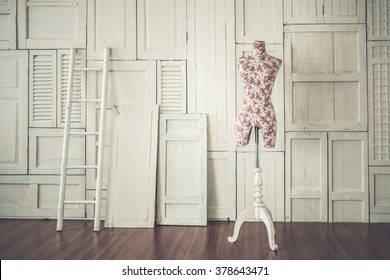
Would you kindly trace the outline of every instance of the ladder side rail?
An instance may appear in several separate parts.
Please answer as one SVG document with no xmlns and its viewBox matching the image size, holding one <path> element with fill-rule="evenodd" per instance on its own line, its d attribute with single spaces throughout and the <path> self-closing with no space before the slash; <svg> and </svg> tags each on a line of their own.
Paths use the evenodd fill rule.
<svg viewBox="0 0 390 280">
<path fill-rule="evenodd" d="M 96 190 L 95 216 L 94 219 L 94 231 L 99 231 L 100 229 L 101 206 L 102 192 L 103 171 L 104 153 L 105 127 L 106 119 L 107 94 L 108 88 L 108 64 L 109 62 L 110 48 L 105 47 L 104 52 L 103 70 L 101 99 L 100 112 L 99 136 L 98 141 L 98 161 L 97 165 L 98 167 L 97 171 Z"/>
<path fill-rule="evenodd" d="M 66 110 L 65 117 L 64 134 L 62 154 L 61 172 L 60 187 L 58 204 L 57 223 L 57 231 L 62 231 L 63 227 L 64 209 L 65 189 L 66 185 L 67 167 L 68 157 L 69 141 L 69 137 L 71 117 L 72 102 L 73 90 L 73 84 L 75 53 L 75 49 L 71 47 L 70 52 L 70 57 L 69 70 L 67 92 Z"/>
</svg>

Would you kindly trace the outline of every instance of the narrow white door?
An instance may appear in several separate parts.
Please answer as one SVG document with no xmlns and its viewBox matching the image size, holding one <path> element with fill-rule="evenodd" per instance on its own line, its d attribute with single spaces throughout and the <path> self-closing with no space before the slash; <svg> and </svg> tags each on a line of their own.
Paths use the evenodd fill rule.
<svg viewBox="0 0 390 280">
<path fill-rule="evenodd" d="M 207 158 L 206 135 L 206 115 L 202 114 L 162 114 L 160 122 L 159 168 L 158 166 L 157 221 L 159 224 L 170 225 L 207 225 Z"/>
</svg>

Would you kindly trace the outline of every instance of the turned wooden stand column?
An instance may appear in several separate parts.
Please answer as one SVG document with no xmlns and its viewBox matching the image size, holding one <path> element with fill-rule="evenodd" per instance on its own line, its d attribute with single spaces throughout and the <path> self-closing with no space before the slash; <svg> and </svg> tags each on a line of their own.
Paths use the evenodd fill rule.
<svg viewBox="0 0 390 280">
<path fill-rule="evenodd" d="M 242 212 L 238 217 L 235 223 L 233 236 L 229 236 L 228 239 L 229 242 L 236 242 L 242 224 L 249 219 L 257 221 L 263 221 L 267 229 L 269 245 L 272 251 L 278 250 L 278 246 L 275 243 L 275 231 L 270 210 L 268 209 L 263 201 L 262 186 L 263 183 L 261 175 L 261 169 L 259 165 L 259 151 L 258 147 L 259 143 L 259 130 L 256 126 L 255 129 L 256 157 L 256 166 L 254 170 L 254 194 L 253 205 L 247 209 Z"/>
</svg>

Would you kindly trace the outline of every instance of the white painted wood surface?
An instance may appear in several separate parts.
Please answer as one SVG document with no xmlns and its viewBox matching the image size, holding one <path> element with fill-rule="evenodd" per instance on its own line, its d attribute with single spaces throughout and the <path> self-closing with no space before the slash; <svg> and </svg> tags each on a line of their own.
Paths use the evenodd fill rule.
<svg viewBox="0 0 390 280">
<path fill-rule="evenodd" d="M 57 52 L 54 50 L 31 50 L 29 60 L 29 127 L 56 127 L 57 107 L 56 99 L 57 95 Z"/>
<path fill-rule="evenodd" d="M 0 129 L 1 133 L 0 142 L 0 174 L 27 174 L 28 132 L 28 51 L 0 51 Z"/>
<path fill-rule="evenodd" d="M 145 227 L 150 228 L 154 227 L 155 218 L 156 180 L 157 158 L 158 120 L 159 116 L 158 105 L 124 105 L 119 107 L 115 116 L 113 140 L 110 179 L 110 186 L 108 190 L 108 196 L 106 217 L 105 224 L 106 227 Z"/>
<path fill-rule="evenodd" d="M 207 223 L 207 153 L 206 132 L 207 126 L 205 114 L 161 114 L 160 125 L 160 134 L 157 197 L 157 223 L 164 225 L 192 225 L 205 226 Z"/>
<path fill-rule="evenodd" d="M 107 114 L 105 148 L 106 146 L 105 158 L 110 158 L 110 136 L 112 132 L 112 110 L 113 106 L 120 106 L 128 104 L 156 104 L 156 62 L 152 61 L 112 61 L 110 64 L 107 107 L 110 111 Z M 100 97 L 101 81 L 101 73 L 88 72 L 87 97 L 92 99 Z M 98 104 L 87 104 L 87 131 L 98 131 L 99 125 L 98 117 L 100 112 Z M 92 165 L 96 164 L 97 156 L 97 137 L 91 136 L 87 138 L 87 164 Z M 87 170 L 87 188 L 91 189 L 95 188 L 95 184 L 96 170 Z M 102 67 L 102 62 L 94 61 L 88 61 L 88 67 Z M 106 174 L 108 174 L 109 166 L 106 161 L 104 169 Z M 103 184 L 103 189 L 107 189 L 107 180 Z M 103 178 L 108 178 L 105 174 Z"/>
<path fill-rule="evenodd" d="M 236 220 L 236 152 L 208 152 L 207 159 L 207 220 Z"/>
<path fill-rule="evenodd" d="M 283 0 L 236 0 L 236 43 L 251 43 L 257 40 L 265 41 L 267 43 L 283 43 Z"/>
<path fill-rule="evenodd" d="M 369 169 L 370 208 L 370 222 L 390 222 L 390 167 L 388 166 L 379 167 L 375 166 L 370 166 Z"/>
<path fill-rule="evenodd" d="M 284 151 L 284 81 L 284 62 L 282 65 L 277 75 L 272 92 L 272 103 L 275 109 L 277 121 L 277 130 L 275 147 L 271 148 L 265 148 L 264 146 L 262 137 L 259 137 L 259 147 L 260 151 Z M 239 112 L 239 110 L 243 101 L 244 92 L 242 80 L 238 71 L 236 71 L 236 112 Z M 251 54 L 253 46 L 252 44 L 236 44 L 236 62 L 242 56 L 247 56 Z M 274 44 L 266 44 L 266 50 L 268 54 L 283 59 L 283 46 Z M 251 134 L 249 143 L 243 147 L 237 147 L 237 151 L 242 152 L 252 152 L 256 150 L 255 141 L 254 128 Z"/>
<path fill-rule="evenodd" d="M 0 2 L 0 27 L 1 25 L 0 32 L 0 49 L 16 49 L 16 1 L 12 0 L 4 0 Z"/>
<path fill-rule="evenodd" d="M 324 23 L 341 23 L 356 24 L 360 24 L 365 23 L 366 11 L 366 0 L 324 0 Z"/>
<path fill-rule="evenodd" d="M 186 82 L 187 78 L 186 73 L 186 61 L 182 60 L 183 61 L 157 61 L 157 102 L 160 106 L 160 113 L 187 113 L 187 91 Z"/>
<path fill-rule="evenodd" d="M 368 215 L 369 211 L 368 200 L 368 155 L 367 132 L 350 132 L 346 133 L 338 132 L 333 132 L 328 134 L 328 151 L 329 177 L 328 181 L 329 187 L 329 222 L 368 222 Z"/>
<path fill-rule="evenodd" d="M 263 200 L 265 204 L 271 212 L 274 221 L 285 221 L 284 198 L 284 180 L 285 176 L 284 167 L 284 152 L 260 152 L 260 165 L 263 182 L 262 188 L 264 197 Z M 246 209 L 253 205 L 254 186 L 253 186 L 255 162 L 255 152 L 237 152 L 237 213 L 241 213 Z"/>
<path fill-rule="evenodd" d="M 368 40 L 390 40 L 390 2 L 381 0 L 367 0 L 367 34 Z"/>
<path fill-rule="evenodd" d="M 42 218 L 55 218 L 57 214 L 58 197 L 60 176 L 36 175 L 22 175 L 16 176 L 4 175 L 0 177 L 0 216 L 10 218 L 23 218 L 27 217 Z M 85 176 L 69 176 L 66 199 L 79 200 L 85 198 Z M 67 205 L 65 211 L 65 218 L 80 218 L 85 216 L 85 205 Z"/>
<path fill-rule="evenodd" d="M 390 80 L 390 42 L 386 41 L 382 41 L 380 42 L 368 42 L 367 46 L 368 52 L 367 56 L 368 66 L 368 92 L 369 102 L 368 106 L 369 110 L 369 163 L 372 165 L 390 165 Z"/>
<path fill-rule="evenodd" d="M 57 127 L 64 127 L 66 108 L 66 100 L 70 60 L 69 50 L 58 50 L 57 55 L 58 62 L 57 75 Z M 83 103 L 72 103 L 71 128 L 85 128 L 85 107 Z M 85 93 L 86 89 L 85 72 L 78 71 L 74 73 L 73 90 L 73 99 L 83 99 L 86 95 Z M 75 68 L 82 68 L 86 66 L 86 54 L 85 50 L 76 50 L 75 59 Z"/>
<path fill-rule="evenodd" d="M 293 25 L 285 27 L 285 59 L 286 123 L 286 131 L 367 131 L 367 106 L 366 61 L 365 57 L 366 53 L 364 25 Z"/>
<path fill-rule="evenodd" d="M 234 27 L 234 1 L 201 0 L 196 2 L 195 18 L 196 22 L 195 33 L 195 46 L 192 53 L 189 53 L 188 63 L 190 66 L 192 75 L 188 74 L 189 82 L 192 78 L 195 88 L 190 88 L 188 94 L 188 113 L 202 113 L 207 114 L 208 140 L 207 146 L 209 151 L 235 151 L 235 136 L 234 132 L 235 116 L 235 50 Z"/>
<path fill-rule="evenodd" d="M 63 129 L 47 128 L 29 128 L 29 174 L 39 174 L 43 175 L 48 174 L 60 174 L 61 172 L 62 147 L 63 143 L 64 133 Z M 69 165 L 85 165 L 85 136 L 75 135 L 70 137 L 68 160 Z M 84 170 L 73 169 L 68 171 L 68 174 L 85 174 Z M 80 132 L 85 131 L 82 129 L 75 129 L 71 131 Z"/>
<path fill-rule="evenodd" d="M 87 27 L 88 37 L 87 52 L 88 60 L 102 60 L 104 47 L 110 47 L 111 49 L 110 60 L 136 60 L 136 44 L 137 40 L 136 27 L 136 0 L 118 0 L 114 1 L 102 0 L 93 0 L 88 2 L 88 23 Z"/>
<path fill-rule="evenodd" d="M 86 0 L 18 0 L 18 48 L 25 49 L 40 49 L 63 48 L 86 48 Z"/>
<path fill-rule="evenodd" d="M 352 24 L 365 23 L 365 0 L 284 0 L 284 22 L 287 24 L 307 24 L 324 23 L 328 24 L 337 23 L 347 23 Z"/>
<path fill-rule="evenodd" d="M 286 204 L 286 221 L 313 222 L 327 222 L 328 218 L 327 211 L 327 192 L 327 179 L 328 175 L 327 170 L 327 132 L 287 132 L 286 137 L 286 196 L 285 200 Z"/>
<path fill-rule="evenodd" d="M 186 59 L 186 0 L 167 0 L 163 1 L 157 0 L 137 0 L 137 33 L 138 59 Z"/>
</svg>

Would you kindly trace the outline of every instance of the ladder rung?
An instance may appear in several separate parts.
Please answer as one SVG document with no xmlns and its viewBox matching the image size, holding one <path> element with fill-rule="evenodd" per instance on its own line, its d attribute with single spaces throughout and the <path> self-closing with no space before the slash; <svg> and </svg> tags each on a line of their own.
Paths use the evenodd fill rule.
<svg viewBox="0 0 390 280">
<path fill-rule="evenodd" d="M 75 99 L 71 101 L 76 103 L 80 102 L 101 102 L 101 99 Z"/>
<path fill-rule="evenodd" d="M 96 169 L 99 167 L 96 165 L 81 165 L 79 166 L 68 166 L 65 168 L 70 169 Z"/>
<path fill-rule="evenodd" d="M 69 132 L 69 135 L 99 135 L 99 132 Z"/>
<path fill-rule="evenodd" d="M 85 67 L 82 67 L 78 68 L 74 68 L 74 71 L 101 71 L 104 69 L 100 68 L 91 68 Z"/>
<path fill-rule="evenodd" d="M 95 200 L 66 200 L 62 203 L 67 204 L 95 204 Z"/>
</svg>

